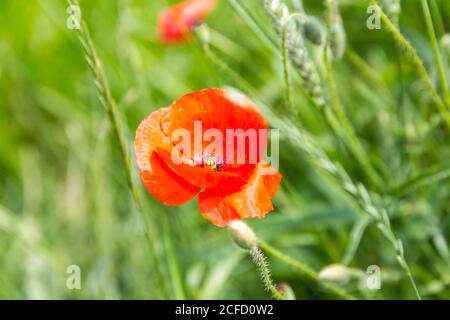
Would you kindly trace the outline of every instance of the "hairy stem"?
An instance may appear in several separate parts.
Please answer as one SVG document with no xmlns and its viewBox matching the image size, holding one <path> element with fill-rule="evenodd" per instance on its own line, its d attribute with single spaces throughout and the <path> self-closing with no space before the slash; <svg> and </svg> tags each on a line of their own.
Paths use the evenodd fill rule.
<svg viewBox="0 0 450 320">
<path fill-rule="evenodd" d="M 261 250 L 256 246 L 250 250 L 249 253 L 253 261 L 257 267 L 260 273 L 261 279 L 267 291 L 271 292 L 274 297 L 278 300 L 285 300 L 285 297 L 274 287 L 270 272 L 270 268 L 266 258 Z"/>
<path fill-rule="evenodd" d="M 288 256 L 266 243 L 258 239 L 258 244 L 262 250 L 267 252 L 293 268 L 306 279 L 320 289 L 320 290 L 325 292 L 334 298 L 346 300 L 355 299 L 355 298 L 336 285 L 322 281 L 318 276 L 311 268 L 296 260 Z"/>
</svg>

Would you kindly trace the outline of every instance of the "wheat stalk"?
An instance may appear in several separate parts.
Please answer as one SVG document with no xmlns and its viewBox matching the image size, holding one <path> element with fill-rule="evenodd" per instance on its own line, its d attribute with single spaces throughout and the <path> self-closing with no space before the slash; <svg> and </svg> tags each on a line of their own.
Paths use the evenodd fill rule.
<svg viewBox="0 0 450 320">
<path fill-rule="evenodd" d="M 125 166 L 127 181 L 129 187 L 136 207 L 143 221 L 145 230 L 144 231 L 151 248 L 150 252 L 155 262 L 157 273 L 161 274 L 159 258 L 156 253 L 155 246 L 157 237 L 156 233 L 156 229 L 150 222 L 143 211 L 143 206 L 138 187 L 133 178 L 133 168 L 130 154 L 128 150 L 127 144 L 121 122 L 117 105 L 111 93 L 110 87 L 99 57 L 97 53 L 88 28 L 83 19 L 77 30 L 78 38 L 84 51 L 84 57 L 93 75 L 98 98 L 106 111 L 110 122 L 113 128 L 114 135 L 119 147 L 122 159 Z M 69 5 L 79 5 L 77 0 L 67 0 Z"/>
<path fill-rule="evenodd" d="M 326 106 L 326 102 L 325 96 L 320 81 L 320 77 L 316 67 L 310 56 L 302 38 L 300 35 L 298 23 L 290 23 L 292 17 L 286 5 L 279 0 L 264 0 L 264 6 L 267 12 L 272 18 L 276 32 L 280 35 L 284 34 L 286 47 L 290 57 L 298 72 L 302 79 L 308 94 L 314 104 L 320 109 Z"/>
<path fill-rule="evenodd" d="M 291 14 L 285 3 L 280 0 L 264 0 L 263 3 L 267 13 L 272 19 L 275 30 L 280 36 L 282 41 L 282 53 L 285 83 L 286 90 L 289 90 L 289 83 L 287 78 L 287 65 L 285 62 L 285 48 L 286 46 L 290 58 L 300 75 L 307 90 L 307 92 L 313 102 L 320 110 L 336 135 L 342 138 L 346 145 L 358 161 L 368 177 L 378 188 L 382 188 L 383 184 L 354 131 L 339 102 L 336 92 L 334 82 L 332 78 L 331 69 L 326 53 L 324 54 L 325 62 L 326 79 L 331 93 L 331 98 L 335 113 L 328 107 L 328 102 L 325 96 L 317 69 L 314 62 L 310 57 L 302 36 L 298 23 L 291 23 L 291 20 L 303 22 L 305 19 L 303 13 L 297 13 Z M 294 117 L 296 112 L 291 111 Z M 286 93 L 289 100 L 290 94 Z M 326 46 L 324 52 L 328 51 Z"/>
</svg>

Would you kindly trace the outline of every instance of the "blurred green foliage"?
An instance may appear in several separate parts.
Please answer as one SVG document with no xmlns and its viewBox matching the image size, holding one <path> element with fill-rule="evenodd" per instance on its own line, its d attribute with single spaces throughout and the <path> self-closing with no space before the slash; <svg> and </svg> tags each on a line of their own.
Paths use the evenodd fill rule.
<svg viewBox="0 0 450 320">
<path fill-rule="evenodd" d="M 195 201 L 179 207 L 165 207 L 142 189 L 146 213 L 158 231 L 157 260 L 151 259 L 141 219 L 132 202 L 121 158 L 104 110 L 98 101 L 90 73 L 74 31 L 66 28 L 66 2 L 47 0 L 0 1 L 0 299 L 122 298 L 267 299 L 251 260 L 229 238 L 227 230 L 213 226 L 202 217 Z M 341 0 L 341 8 L 348 44 L 343 60 L 334 62 L 334 72 L 338 90 L 348 117 L 385 182 L 383 198 L 390 211 L 393 227 L 404 243 L 407 259 L 424 298 L 450 299 L 450 256 L 448 247 L 450 232 L 449 134 L 417 74 L 385 31 L 366 29 L 367 1 Z M 89 26 L 121 113 L 131 151 L 135 128 L 146 115 L 188 92 L 208 87 L 229 87 L 237 85 L 212 64 L 195 42 L 179 46 L 165 46 L 158 42 L 156 24 L 158 12 L 175 1 L 135 0 L 83 0 L 81 4 L 83 18 Z M 274 200 L 277 209 L 263 220 L 248 221 L 259 237 L 318 271 L 325 266 L 342 261 L 354 240 L 351 236 L 354 225 L 361 220 L 337 189 L 319 176 L 293 142 L 281 141 L 281 170 L 284 176 L 281 188 Z M 219 0 L 219 4 L 207 21 L 212 30 L 213 51 L 256 89 L 255 102 L 265 104 L 282 116 L 285 111 L 281 58 L 272 24 L 257 0 L 239 1 L 249 10 L 276 50 L 258 37 L 227 0 Z M 358 281 L 349 282 L 344 288 L 359 297 L 382 299 L 406 299 L 415 298 L 406 276 L 398 266 L 391 248 L 375 226 L 370 223 L 363 233 L 350 267 L 364 271 L 372 263 L 381 267 L 383 278 L 381 291 L 370 291 Z M 300 81 L 293 75 L 293 99 L 306 127 L 314 134 L 333 159 L 338 160 L 357 181 L 368 182 L 359 166 L 333 136 L 305 95 Z M 439 83 L 418 0 L 403 0 L 400 27 L 422 57 L 437 89 Z M 289 283 L 299 299 L 321 297 L 290 268 L 269 256 L 274 280 Z M 438 38 L 450 31 L 450 1 L 431 0 Z M 68 265 L 80 265 L 82 274 L 82 290 L 68 290 L 66 286 Z M 304 0 L 306 11 L 322 20 L 324 13 L 323 2 Z M 311 48 L 314 57 L 320 55 L 319 49 Z M 450 74 L 446 55 L 446 73 Z"/>
</svg>

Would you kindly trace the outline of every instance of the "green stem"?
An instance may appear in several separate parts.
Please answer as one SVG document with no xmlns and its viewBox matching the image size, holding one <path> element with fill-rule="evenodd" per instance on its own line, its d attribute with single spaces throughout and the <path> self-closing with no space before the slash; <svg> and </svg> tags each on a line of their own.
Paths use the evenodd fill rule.
<svg viewBox="0 0 450 320">
<path fill-rule="evenodd" d="M 406 274 L 412 286 L 417 299 L 421 301 L 421 296 L 417 288 L 415 281 L 405 257 L 404 252 L 402 241 L 398 238 L 392 229 L 388 214 L 384 209 L 380 211 L 380 215 L 377 221 L 377 226 L 382 232 L 385 236 L 393 245 L 396 255 L 397 260 L 400 265 Z"/>
<path fill-rule="evenodd" d="M 245 22 L 252 30 L 257 36 L 271 51 L 275 53 L 277 52 L 277 48 L 275 44 L 266 34 L 261 28 L 248 10 L 241 5 L 238 0 L 228 0 L 228 2 L 235 11 Z"/>
<path fill-rule="evenodd" d="M 270 268 L 263 253 L 259 248 L 256 246 L 249 251 L 251 257 L 253 261 L 257 267 L 261 275 L 261 279 L 263 282 L 267 290 L 270 291 L 277 300 L 285 300 L 285 298 L 275 287 L 271 278 L 270 272 Z"/>
<path fill-rule="evenodd" d="M 355 298 L 336 285 L 322 281 L 317 274 L 311 268 L 296 260 L 295 260 L 279 251 L 265 242 L 258 240 L 258 244 L 261 249 L 267 252 L 285 263 L 290 266 L 294 269 L 306 279 L 321 289 L 335 298 L 346 300 L 356 299 Z"/>
<path fill-rule="evenodd" d="M 208 26 L 211 37 L 210 42 L 211 46 L 215 47 L 221 51 L 227 54 L 231 57 L 234 58 L 242 56 L 246 54 L 246 50 L 242 47 L 234 42 L 234 41 L 230 39 L 220 32 Z"/>
<path fill-rule="evenodd" d="M 428 0 L 421 0 L 421 3 L 424 16 L 429 37 L 431 41 L 435 61 L 439 76 L 442 92 L 448 108 L 450 105 L 450 96 L 448 88 L 448 84 L 445 73 L 439 48 L 438 40 L 437 40 L 433 24 L 431 13 L 428 4 Z"/>
<path fill-rule="evenodd" d="M 431 1 L 431 9 L 432 15 L 434 19 L 436 28 L 436 34 L 437 38 L 438 38 L 442 37 L 445 33 L 445 26 L 443 22 L 439 6 L 437 1 Z"/>
<path fill-rule="evenodd" d="M 155 228 L 150 222 L 143 211 L 143 206 L 138 187 L 133 178 L 133 168 L 121 122 L 118 109 L 115 101 L 111 93 L 108 80 L 106 76 L 100 59 L 98 55 L 86 24 L 83 19 L 78 30 L 78 38 L 83 47 L 85 59 L 94 76 L 94 81 L 98 95 L 100 101 L 106 110 L 110 122 L 113 128 L 114 135 L 119 147 L 120 153 L 125 167 L 125 171 L 129 188 L 136 207 L 140 214 L 144 224 L 146 238 L 150 246 L 150 252 L 155 262 L 157 273 L 161 274 L 159 267 L 160 263 L 158 262 L 159 258 L 156 253 L 155 246 L 157 237 Z M 79 6 L 78 1 L 67 0 L 69 5 L 75 5 Z M 160 282 L 162 288 L 165 286 Z"/>
<path fill-rule="evenodd" d="M 372 218 L 369 216 L 361 216 L 356 222 L 353 227 L 351 231 L 350 238 L 350 242 L 345 254 L 342 260 L 342 265 L 349 265 L 355 255 L 361 241 L 361 239 L 368 225 L 372 222 Z"/>
<path fill-rule="evenodd" d="M 367 155 L 367 153 L 358 138 L 343 108 L 338 95 L 337 90 L 336 82 L 333 75 L 330 59 L 328 55 L 333 14 L 333 0 L 327 0 L 327 9 L 326 38 L 323 53 L 323 61 L 324 65 L 325 79 L 330 95 L 331 103 L 338 118 L 343 135 L 349 140 L 347 144 L 352 151 L 354 155 L 364 168 L 368 176 L 375 185 L 381 190 L 384 183 L 374 168 Z"/>
<path fill-rule="evenodd" d="M 216 56 L 216 55 L 207 44 L 202 44 L 202 47 L 205 54 L 210 61 L 220 69 L 233 81 L 240 87 L 244 90 L 248 92 L 255 92 L 255 89 L 244 79 L 237 73 L 232 70 L 227 64 Z"/>
<path fill-rule="evenodd" d="M 285 23 L 282 29 L 281 40 L 282 61 L 283 69 L 283 75 L 285 87 L 286 97 L 286 101 L 287 105 L 292 117 L 297 121 L 298 119 L 298 113 L 295 109 L 292 100 L 291 86 L 290 82 L 289 71 L 286 42 L 286 33 L 290 20 L 285 22 Z"/>
<path fill-rule="evenodd" d="M 402 257 L 398 259 L 400 259 L 401 263 L 405 263 L 405 265 L 403 267 L 411 283 L 415 294 L 418 300 L 422 300 L 413 276 L 408 265 L 405 260 L 404 257 Z"/>
<path fill-rule="evenodd" d="M 381 18 L 387 29 L 397 43 L 399 47 L 403 49 L 405 53 L 409 56 L 413 64 L 416 68 L 420 76 L 425 83 L 426 87 L 430 94 L 434 103 L 438 108 L 446 123 L 450 128 L 450 114 L 446 108 L 444 103 L 435 89 L 431 80 L 423 63 L 421 59 L 414 48 L 410 43 L 401 33 L 398 29 L 392 22 L 383 10 L 379 4 L 377 0 L 370 0 L 372 4 L 377 8 L 377 10 L 381 16 Z"/>
</svg>

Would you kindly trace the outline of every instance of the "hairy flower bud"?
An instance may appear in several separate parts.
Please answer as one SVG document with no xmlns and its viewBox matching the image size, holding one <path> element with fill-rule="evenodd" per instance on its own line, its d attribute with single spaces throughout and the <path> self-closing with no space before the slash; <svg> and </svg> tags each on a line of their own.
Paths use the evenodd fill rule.
<svg viewBox="0 0 450 320">
<path fill-rule="evenodd" d="M 203 45 L 209 45 L 210 41 L 210 31 L 208 25 L 205 23 L 203 22 L 198 24 L 193 27 L 193 32 L 198 41 Z"/>
<path fill-rule="evenodd" d="M 327 281 L 339 283 L 345 283 L 347 282 L 353 277 L 354 273 L 351 269 L 343 265 L 339 264 L 332 264 L 328 266 L 327 266 L 320 271 L 319 276 L 320 279 Z"/>
<path fill-rule="evenodd" d="M 244 249 L 250 250 L 257 246 L 257 238 L 254 232 L 247 224 L 240 220 L 233 220 L 228 224 L 228 228 L 231 236 L 236 244 L 240 247 Z"/>
<path fill-rule="evenodd" d="M 276 284 L 276 290 L 278 290 L 283 297 L 287 300 L 296 300 L 296 297 L 294 292 L 290 286 L 286 283 L 284 282 L 283 282 Z"/>
<path fill-rule="evenodd" d="M 307 16 L 306 21 L 303 26 L 303 33 L 306 39 L 310 41 L 312 43 L 318 46 L 319 46 L 323 43 L 324 35 L 324 27 L 321 21 L 315 17 L 313 16 Z"/>
</svg>

